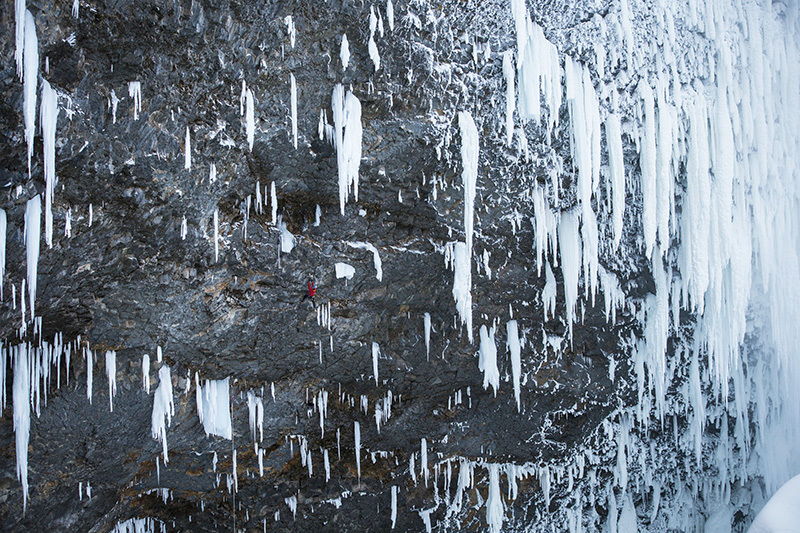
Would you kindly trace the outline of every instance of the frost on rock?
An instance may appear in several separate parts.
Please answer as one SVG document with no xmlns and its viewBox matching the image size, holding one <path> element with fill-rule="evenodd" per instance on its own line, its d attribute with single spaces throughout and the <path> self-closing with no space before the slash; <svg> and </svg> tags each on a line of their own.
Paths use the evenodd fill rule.
<svg viewBox="0 0 800 533">
<path fill-rule="evenodd" d="M 173 392 L 170 369 L 168 365 L 163 365 L 159 370 L 159 385 L 155 392 L 153 402 L 153 407 L 151 419 L 151 437 L 161 442 L 162 446 L 163 458 L 164 464 L 168 463 L 168 451 L 166 429 L 170 424 L 175 411 L 173 399 Z"/>
<path fill-rule="evenodd" d="M 213 434 L 228 439 L 232 439 L 232 426 L 230 408 L 229 377 L 222 380 L 206 380 L 203 385 L 199 387 L 199 381 L 196 376 L 196 400 L 198 415 L 207 435 Z"/>
<path fill-rule="evenodd" d="M 334 125 L 334 142 L 337 153 L 337 160 L 339 191 L 340 211 L 344 216 L 344 208 L 352 191 L 356 201 L 358 201 L 358 190 L 359 170 L 362 151 L 362 141 L 361 104 L 357 97 L 348 89 L 345 97 L 344 87 L 338 83 L 334 88 L 332 98 L 332 105 Z"/>
</svg>

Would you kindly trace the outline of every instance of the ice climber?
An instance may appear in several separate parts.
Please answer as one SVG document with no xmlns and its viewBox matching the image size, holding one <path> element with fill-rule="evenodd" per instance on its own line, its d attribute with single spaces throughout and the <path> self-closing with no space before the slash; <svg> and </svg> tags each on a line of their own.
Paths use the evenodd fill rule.
<svg viewBox="0 0 800 533">
<path fill-rule="evenodd" d="M 308 290 L 306 294 L 302 297 L 301 303 L 305 301 L 306 299 L 310 300 L 312 304 L 314 309 L 316 309 L 315 296 L 316 291 L 317 287 L 316 283 L 313 278 L 309 278 L 308 283 Z"/>
</svg>

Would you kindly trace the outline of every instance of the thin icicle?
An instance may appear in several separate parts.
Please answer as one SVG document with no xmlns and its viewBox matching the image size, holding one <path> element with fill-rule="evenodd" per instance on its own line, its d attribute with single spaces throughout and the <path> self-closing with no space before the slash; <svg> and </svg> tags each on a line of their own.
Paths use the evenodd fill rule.
<svg viewBox="0 0 800 533">
<path fill-rule="evenodd" d="M 255 128 L 254 105 L 254 96 L 251 90 L 248 88 L 245 94 L 245 125 L 247 141 L 250 151 L 252 152 L 254 142 Z"/>
<path fill-rule="evenodd" d="M 185 152 L 184 169 L 191 169 L 192 160 L 191 155 L 191 139 L 190 128 L 187 124 L 185 136 Z"/>
<path fill-rule="evenodd" d="M 293 145 L 296 150 L 297 148 L 297 90 L 295 77 L 293 73 L 290 73 L 290 88 L 291 110 L 292 131 Z M 252 150 L 252 143 L 251 148 Z"/>
</svg>

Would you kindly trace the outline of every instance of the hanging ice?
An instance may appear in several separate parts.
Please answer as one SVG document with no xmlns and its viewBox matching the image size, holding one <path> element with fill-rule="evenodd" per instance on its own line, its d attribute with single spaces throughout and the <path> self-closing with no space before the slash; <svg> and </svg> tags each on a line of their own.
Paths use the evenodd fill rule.
<svg viewBox="0 0 800 533">
<path fill-rule="evenodd" d="M 248 146 L 250 151 L 252 152 L 254 142 L 255 128 L 254 105 L 254 96 L 251 89 L 247 88 L 245 95 L 245 127 Z M 187 140 L 188 138 L 188 129 L 187 131 Z"/>
<path fill-rule="evenodd" d="M 0 209 L 0 300 L 3 300 L 3 281 L 5 272 L 6 258 L 7 223 L 7 216 L 5 210 Z"/>
<path fill-rule="evenodd" d="M 143 389 L 149 396 L 150 388 L 150 379 L 149 375 L 150 369 L 150 361 L 149 354 L 144 353 L 142 360 L 142 373 Z"/>
<path fill-rule="evenodd" d="M 141 81 L 132 81 L 128 83 L 128 92 L 129 96 L 133 101 L 133 106 L 134 120 L 138 120 L 141 109 Z M 114 110 L 116 110 L 116 104 L 114 104 Z M 114 117 L 116 116 L 116 112 L 114 112 Z"/>
<path fill-rule="evenodd" d="M 113 412 L 113 398 L 116 393 L 117 386 L 116 381 L 116 353 L 113 351 L 107 351 L 105 355 L 106 370 L 109 386 L 109 406 L 110 412 Z"/>
<path fill-rule="evenodd" d="M 33 145 L 35 133 L 36 95 L 38 80 L 39 59 L 38 48 L 38 43 L 34 18 L 30 11 L 25 11 L 24 51 L 23 102 L 23 111 L 25 126 L 25 136 L 28 149 L 27 153 L 28 173 L 30 178 L 31 166 L 31 159 L 33 152 Z"/>
<path fill-rule="evenodd" d="M 16 470 L 18 479 L 22 483 L 23 495 L 23 510 L 26 510 L 28 493 L 28 448 L 30 432 L 30 414 L 31 382 L 28 348 L 27 344 L 21 343 L 16 346 L 16 354 L 14 358 L 14 375 L 13 392 L 14 422 L 16 453 Z"/>
<path fill-rule="evenodd" d="M 453 249 L 454 277 L 454 281 L 452 293 L 455 301 L 457 311 L 461 319 L 461 323 L 466 325 L 469 339 L 472 343 L 472 310 L 471 287 L 471 263 L 469 258 L 467 245 L 462 242 L 456 242 Z"/>
<path fill-rule="evenodd" d="M 215 262 L 218 262 L 219 258 L 219 242 L 218 219 L 218 208 L 214 210 L 213 217 L 213 230 L 214 234 L 213 236 L 214 244 L 214 248 Z"/>
<path fill-rule="evenodd" d="M 184 148 L 185 148 L 184 169 L 191 169 L 192 160 L 191 155 L 191 141 L 190 128 L 188 125 L 186 128 Z"/>
<path fill-rule="evenodd" d="M 625 173 L 621 133 L 620 119 L 617 114 L 612 113 L 605 119 L 605 128 L 610 177 L 609 184 L 611 188 L 611 202 L 613 237 L 613 249 L 617 249 L 620 243 L 622 235 L 625 206 Z"/>
<path fill-rule="evenodd" d="M 488 496 L 486 502 L 486 519 L 490 532 L 495 533 L 499 533 L 502 527 L 502 523 L 504 519 L 504 506 L 499 486 L 499 470 L 497 464 L 488 464 L 487 467 L 489 475 L 489 485 Z"/>
<path fill-rule="evenodd" d="M 278 228 L 280 232 L 281 253 L 290 253 L 294 247 L 296 239 L 292 233 L 287 229 L 286 224 L 279 217 L 278 222 Z"/>
<path fill-rule="evenodd" d="M 207 435 L 212 434 L 228 439 L 232 439 L 232 427 L 230 409 L 229 384 L 229 377 L 222 380 L 206 380 L 202 387 L 196 386 L 196 400 L 198 415 Z"/>
<path fill-rule="evenodd" d="M 26 12 L 26 0 L 15 0 L 15 24 L 16 22 L 15 33 L 16 40 L 15 57 L 17 74 L 21 80 L 24 80 L 23 60 Z"/>
<path fill-rule="evenodd" d="M 430 358 L 429 357 L 430 351 L 430 345 L 431 323 L 431 318 L 430 313 L 426 312 L 424 315 L 424 331 L 426 350 L 426 357 Z"/>
<path fill-rule="evenodd" d="M 483 389 L 487 389 L 490 384 L 493 388 L 494 394 L 496 396 L 499 385 L 500 378 L 499 371 L 497 364 L 497 351 L 495 339 L 495 327 L 493 326 L 488 330 L 485 324 L 480 327 L 479 370 L 484 373 Z"/>
<path fill-rule="evenodd" d="M 26 261 L 27 267 L 27 283 L 29 295 L 30 320 L 33 321 L 35 314 L 35 306 L 38 272 L 38 262 L 40 251 L 41 227 L 41 203 L 40 196 L 36 195 L 26 203 L 25 222 Z"/>
<path fill-rule="evenodd" d="M 376 386 L 378 386 L 379 381 L 378 374 L 378 361 L 380 354 L 380 349 L 378 343 L 374 342 L 372 344 L 372 358 L 373 372 Z"/>
<path fill-rule="evenodd" d="M 293 73 L 290 73 L 290 95 L 292 130 L 293 145 L 296 150 L 297 148 L 297 91 L 295 77 Z M 251 150 L 252 148 L 252 142 L 251 144 Z"/>
<path fill-rule="evenodd" d="M 386 8 L 386 12 L 387 20 L 389 27 L 390 31 L 394 31 L 394 10 L 392 0 L 387 0 Z"/>
<path fill-rule="evenodd" d="M 524 120 L 534 119 L 537 123 L 541 117 L 541 98 L 543 94 L 548 108 L 547 131 L 549 135 L 553 127 L 558 121 L 558 115 L 561 104 L 561 68 L 556 47 L 545 38 L 541 27 L 532 23 L 524 0 L 512 0 L 512 11 L 515 24 L 517 45 L 517 66 L 519 105 L 519 115 Z"/>
<path fill-rule="evenodd" d="M 344 216 L 344 207 L 352 190 L 356 201 L 358 201 L 358 175 L 362 150 L 361 103 L 349 89 L 345 97 L 343 85 L 337 84 L 333 90 L 332 103 L 334 126 L 334 136 L 337 158 L 340 210 Z"/>
<path fill-rule="evenodd" d="M 558 232 L 561 251 L 562 271 L 563 276 L 569 338 L 572 339 L 572 326 L 575 319 L 575 310 L 578 294 L 578 283 L 581 260 L 581 250 L 578 229 L 578 211 L 571 210 L 562 213 L 558 228 Z"/>
<path fill-rule="evenodd" d="M 152 438 L 159 440 L 162 444 L 163 458 L 164 464 L 168 463 L 168 451 L 167 444 L 166 427 L 171 424 L 171 419 L 174 414 L 174 406 L 170 367 L 164 364 L 159 370 L 159 377 L 160 383 L 154 394 L 152 417 L 151 418 L 151 432 Z"/>
<path fill-rule="evenodd" d="M 356 458 L 358 480 L 360 484 L 361 467 L 360 463 L 361 449 L 361 439 L 360 426 L 359 422 L 355 421 L 354 424 L 354 442 Z"/>
<path fill-rule="evenodd" d="M 513 387 L 518 410 L 521 411 L 520 390 L 521 360 L 520 354 L 521 350 L 518 329 L 518 325 L 516 320 L 512 320 L 507 323 L 507 346 L 510 353 Z"/>
<path fill-rule="evenodd" d="M 55 179 L 55 144 L 56 124 L 59 111 L 57 95 L 48 82 L 43 79 L 42 84 L 42 94 L 40 112 L 40 122 L 42 129 L 44 160 L 45 194 L 45 236 L 48 247 L 52 247 L 53 220 L 52 208 Z"/>
<path fill-rule="evenodd" d="M 346 34 L 343 34 L 340 49 L 340 57 L 342 64 L 343 70 L 346 70 L 349 64 L 350 56 L 349 45 Z"/>
<path fill-rule="evenodd" d="M 514 80 L 515 72 L 513 62 L 513 52 L 509 50 L 503 54 L 503 60 L 502 67 L 506 85 L 506 115 L 505 119 L 506 131 L 506 143 L 508 147 L 512 146 L 514 127 L 514 121 L 513 117 L 516 106 L 516 98 Z"/>
</svg>

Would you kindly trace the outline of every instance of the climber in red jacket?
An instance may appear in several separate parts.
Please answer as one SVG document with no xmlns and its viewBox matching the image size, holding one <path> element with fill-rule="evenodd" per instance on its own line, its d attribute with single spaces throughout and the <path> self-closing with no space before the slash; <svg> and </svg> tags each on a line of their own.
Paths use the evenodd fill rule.
<svg viewBox="0 0 800 533">
<path fill-rule="evenodd" d="M 308 299 L 310 300 L 312 304 L 314 309 L 316 309 L 316 304 L 314 299 L 317 288 L 316 283 L 313 278 L 309 278 L 308 285 L 308 290 L 306 294 L 302 297 L 301 303 Z"/>
</svg>

